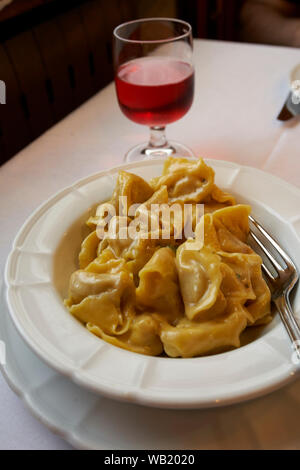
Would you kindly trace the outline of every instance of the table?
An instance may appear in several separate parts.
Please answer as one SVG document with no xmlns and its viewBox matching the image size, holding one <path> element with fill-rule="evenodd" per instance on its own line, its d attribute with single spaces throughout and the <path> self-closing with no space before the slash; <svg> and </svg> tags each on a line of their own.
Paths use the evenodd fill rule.
<svg viewBox="0 0 300 470">
<path fill-rule="evenodd" d="M 183 119 L 167 128 L 167 137 L 187 144 L 198 154 L 206 158 L 217 158 L 257 167 L 277 175 L 300 187 L 300 123 L 298 117 L 284 124 L 277 121 L 276 117 L 288 93 L 288 79 L 290 70 L 300 61 L 298 49 L 202 40 L 196 40 L 194 54 L 196 74 L 196 92 L 192 108 Z M 18 154 L 0 169 L 0 222 L 1 226 L 0 257 L 1 273 L 16 231 L 36 207 L 55 192 L 87 175 L 122 163 L 123 156 L 130 147 L 148 139 L 148 130 L 131 122 L 120 113 L 115 96 L 114 85 L 110 85 L 104 89 Z M 298 382 L 263 399 L 251 403 L 250 409 L 257 422 L 257 428 L 253 430 L 252 448 L 261 448 L 261 437 L 268 448 L 300 448 L 300 433 L 298 425 L 300 417 L 300 383 Z M 34 419 L 0 376 L 0 449 L 67 449 L 71 447 Z M 242 423 L 248 416 L 236 414 L 236 421 L 230 426 L 234 432 L 224 444 L 225 448 L 246 448 L 249 444 L 242 430 Z M 225 424 L 218 422 L 217 415 L 211 413 L 211 418 L 216 420 L 216 431 Z"/>
</svg>

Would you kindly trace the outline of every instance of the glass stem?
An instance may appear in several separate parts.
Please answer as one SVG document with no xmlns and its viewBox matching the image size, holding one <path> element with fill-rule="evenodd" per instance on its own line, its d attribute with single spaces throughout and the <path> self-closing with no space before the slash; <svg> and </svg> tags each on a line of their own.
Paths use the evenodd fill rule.
<svg viewBox="0 0 300 470">
<path fill-rule="evenodd" d="M 159 148 L 166 147 L 168 144 L 166 137 L 165 130 L 165 126 L 162 127 L 158 126 L 152 126 L 154 127 L 150 127 L 150 136 L 149 147 L 154 148 Z"/>
</svg>

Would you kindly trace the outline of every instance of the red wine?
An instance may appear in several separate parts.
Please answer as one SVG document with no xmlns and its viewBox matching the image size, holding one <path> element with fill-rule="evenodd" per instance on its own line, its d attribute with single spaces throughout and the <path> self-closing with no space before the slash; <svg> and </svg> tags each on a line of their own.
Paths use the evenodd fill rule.
<svg viewBox="0 0 300 470">
<path fill-rule="evenodd" d="M 130 61 L 120 66 L 117 72 L 115 81 L 118 99 L 121 109 L 126 116 L 133 121 L 142 124 L 150 126 L 162 126 L 180 119 L 190 108 L 193 100 L 194 86 L 194 69 L 190 64 L 173 58 L 165 57 L 146 57 Z"/>
</svg>

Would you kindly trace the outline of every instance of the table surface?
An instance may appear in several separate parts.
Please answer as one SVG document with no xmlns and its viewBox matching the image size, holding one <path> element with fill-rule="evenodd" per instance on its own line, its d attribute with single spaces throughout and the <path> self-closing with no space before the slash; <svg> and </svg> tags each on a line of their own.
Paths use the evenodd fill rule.
<svg viewBox="0 0 300 470">
<path fill-rule="evenodd" d="M 167 137 L 187 144 L 200 156 L 231 161 L 256 167 L 272 173 L 300 187 L 300 123 L 298 117 L 283 124 L 275 119 L 288 93 L 289 72 L 300 60 L 298 49 L 202 40 L 196 40 L 194 52 L 196 83 L 194 103 L 188 114 L 181 120 L 167 127 Z M 0 252 L 0 268 L 2 273 L 7 255 L 17 230 L 35 208 L 55 192 L 87 175 L 122 163 L 123 156 L 130 147 L 147 140 L 149 131 L 142 126 L 136 125 L 123 116 L 118 107 L 113 83 L 104 89 L 18 154 L 0 169 L 0 219 L 1 229 Z M 35 419 L 9 388 L 0 374 L 0 449 L 69 449 L 69 445 L 53 434 Z M 273 413 L 282 396 L 281 390 L 272 394 L 272 400 L 260 400 L 254 412 L 259 420 L 262 415 L 269 420 L 269 448 L 300 448 L 300 430 L 297 436 L 289 431 L 291 423 L 300 422 L 300 383 L 292 386 L 290 395 L 295 407 L 294 413 Z M 235 448 L 235 442 L 229 440 L 226 447 Z"/>
</svg>

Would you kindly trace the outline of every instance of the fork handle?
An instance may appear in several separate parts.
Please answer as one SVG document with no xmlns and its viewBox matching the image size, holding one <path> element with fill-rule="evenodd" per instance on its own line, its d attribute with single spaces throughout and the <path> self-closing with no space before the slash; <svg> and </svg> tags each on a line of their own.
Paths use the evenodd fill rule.
<svg viewBox="0 0 300 470">
<path fill-rule="evenodd" d="M 293 314 L 289 306 L 285 295 L 283 295 L 274 300 L 274 301 L 280 314 L 280 316 L 283 322 L 287 332 L 294 346 L 300 345 L 300 329 L 298 323 L 297 323 Z M 298 343 L 294 342 L 298 341 Z"/>
</svg>

